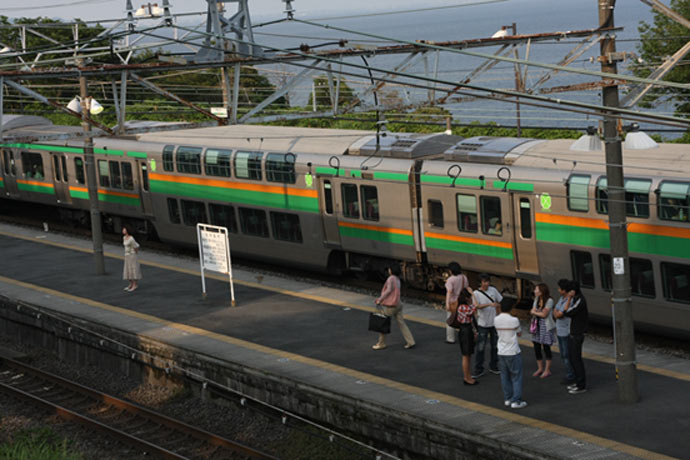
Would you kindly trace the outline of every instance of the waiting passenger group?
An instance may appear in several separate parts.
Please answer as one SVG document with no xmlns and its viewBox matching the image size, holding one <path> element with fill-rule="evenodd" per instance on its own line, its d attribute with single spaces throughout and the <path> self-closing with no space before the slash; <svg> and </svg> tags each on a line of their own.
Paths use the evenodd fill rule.
<svg viewBox="0 0 690 460">
<path fill-rule="evenodd" d="M 463 385 L 479 385 L 479 378 L 486 374 L 485 361 L 486 348 L 490 349 L 488 371 L 500 375 L 505 406 L 515 409 L 524 408 L 527 404 L 522 398 L 523 364 L 518 338 L 522 332 L 519 319 L 510 314 L 514 301 L 506 298 L 492 285 L 488 274 L 479 274 L 479 288 L 472 289 L 459 264 L 453 261 L 448 267 L 450 274 L 446 282 L 446 343 L 459 343 L 462 357 Z M 530 314 L 529 332 L 534 346 L 537 368 L 532 374 L 533 378 L 545 379 L 552 375 L 552 356 L 551 347 L 557 340 L 564 371 L 564 375 L 561 381 L 571 395 L 586 392 L 586 378 L 582 350 L 588 319 L 587 303 L 576 281 L 561 279 L 558 283 L 559 298 L 555 305 L 548 286 L 542 282 L 534 288 L 534 299 Z M 384 314 L 396 319 L 406 342 L 405 349 L 415 346 L 414 339 L 403 318 L 400 296 L 399 267 L 391 267 L 380 297 L 376 299 L 376 304 L 384 307 Z M 385 334 L 379 334 L 379 341 L 372 347 L 377 350 L 385 348 Z M 472 354 L 475 362 L 472 367 Z"/>
</svg>

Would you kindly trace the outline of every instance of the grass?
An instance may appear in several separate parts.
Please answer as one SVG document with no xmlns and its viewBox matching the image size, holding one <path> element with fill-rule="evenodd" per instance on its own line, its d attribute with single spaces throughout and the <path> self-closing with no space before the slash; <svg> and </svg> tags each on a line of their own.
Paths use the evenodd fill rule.
<svg viewBox="0 0 690 460">
<path fill-rule="evenodd" d="M 0 444 L 0 460 L 80 460 L 84 457 L 72 449 L 67 439 L 62 439 L 49 428 L 42 428 L 19 431 L 10 441 Z"/>
</svg>

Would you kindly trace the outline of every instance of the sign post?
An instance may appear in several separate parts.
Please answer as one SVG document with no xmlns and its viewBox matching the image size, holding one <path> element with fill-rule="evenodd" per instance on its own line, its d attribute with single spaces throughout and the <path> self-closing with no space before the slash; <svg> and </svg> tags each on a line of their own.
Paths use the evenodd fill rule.
<svg viewBox="0 0 690 460">
<path fill-rule="evenodd" d="M 197 223 L 197 234 L 201 272 L 202 288 L 202 295 L 205 300 L 206 296 L 205 270 L 209 270 L 229 275 L 231 299 L 231 306 L 236 307 L 233 281 L 228 234 L 228 228 Z"/>
</svg>

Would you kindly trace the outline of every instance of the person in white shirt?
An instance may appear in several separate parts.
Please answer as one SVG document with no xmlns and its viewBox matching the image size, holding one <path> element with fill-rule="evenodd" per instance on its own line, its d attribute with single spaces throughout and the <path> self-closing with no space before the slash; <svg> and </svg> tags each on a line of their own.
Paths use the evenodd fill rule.
<svg viewBox="0 0 690 460">
<path fill-rule="evenodd" d="M 495 374 L 499 374 L 497 352 L 497 335 L 494 326 L 494 319 L 503 297 L 494 286 L 490 286 L 490 276 L 485 273 L 479 274 L 480 287 L 473 292 L 474 302 L 477 308 L 477 316 L 478 334 L 477 338 L 474 371 L 472 377 L 474 379 L 481 377 L 485 374 L 484 364 L 485 350 L 489 341 L 491 349 L 489 367 L 489 371 Z"/>
<path fill-rule="evenodd" d="M 498 357 L 501 376 L 501 383 L 504 396 L 504 405 L 511 408 L 516 409 L 524 408 L 527 404 L 522 398 L 522 385 L 523 375 L 521 351 L 518 342 L 518 338 L 521 334 L 521 329 L 519 319 L 509 314 L 511 313 L 513 302 L 507 299 L 501 303 L 501 313 L 494 319 L 494 324 L 498 334 Z"/>
</svg>

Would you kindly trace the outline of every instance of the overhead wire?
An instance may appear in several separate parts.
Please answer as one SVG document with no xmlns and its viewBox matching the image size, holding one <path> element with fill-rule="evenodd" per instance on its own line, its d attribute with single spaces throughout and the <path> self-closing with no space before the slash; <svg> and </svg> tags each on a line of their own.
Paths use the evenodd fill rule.
<svg viewBox="0 0 690 460">
<path fill-rule="evenodd" d="M 669 117 L 652 114 L 644 114 L 640 112 L 622 108 L 615 108 L 583 103 L 569 100 L 555 99 L 516 91 L 482 87 L 477 85 L 460 83 L 422 76 L 416 76 L 393 70 L 376 68 L 371 69 L 384 75 L 394 75 L 423 81 L 429 83 L 448 85 L 452 88 L 461 87 L 482 92 L 500 94 L 507 97 L 517 97 L 522 99 L 520 103 L 525 103 L 524 99 L 530 99 L 537 100 L 543 103 L 554 104 L 553 109 L 570 110 L 564 107 L 575 107 L 592 110 L 598 115 L 601 111 L 627 118 L 643 118 L 653 123 L 668 124 L 679 126 L 686 126 L 690 124 L 689 120 L 673 117 Z M 321 56 L 304 53 L 294 50 L 291 54 L 335 64 L 366 70 L 367 67 L 353 62 L 341 61 Z M 259 44 L 235 38 L 227 38 L 228 41 L 255 46 L 262 46 L 267 49 L 280 52 L 285 52 L 280 48 Z M 359 78 L 365 78 L 360 74 L 339 70 L 332 70 L 333 73 L 355 76 Z M 290 65 L 306 68 L 316 68 L 312 65 L 291 61 Z M 373 76 L 375 80 L 386 83 L 387 79 L 383 77 Z M 434 87 L 427 88 L 443 92 L 443 88 Z M 265 57 L 269 61 L 278 62 L 277 58 Z M 416 83 L 406 83 L 410 86 L 422 86 Z M 177 26 L 184 30 L 192 30 L 183 27 Z M 209 36 L 213 34 L 203 34 Z"/>
</svg>

